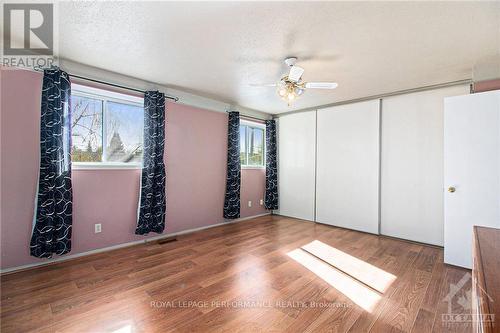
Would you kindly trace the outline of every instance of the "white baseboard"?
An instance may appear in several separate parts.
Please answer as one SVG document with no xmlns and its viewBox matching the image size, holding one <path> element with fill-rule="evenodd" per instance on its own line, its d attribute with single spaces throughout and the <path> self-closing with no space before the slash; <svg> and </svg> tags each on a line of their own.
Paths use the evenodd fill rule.
<svg viewBox="0 0 500 333">
<path fill-rule="evenodd" d="M 134 241 L 97 249 L 83 252 L 75 254 L 67 255 L 57 258 L 48 260 L 43 262 L 28 264 L 4 269 L 0 270 L 0 274 L 11 273 L 37 267 L 49 265 L 90 255 L 109 251 L 154 241 L 175 236 L 187 234 L 207 229 L 229 224 L 236 223 L 255 218 L 271 214 L 270 212 L 233 220 L 228 220 L 224 222 L 206 226 L 186 230 L 168 234 L 164 234 L 142 240 Z"/>
</svg>

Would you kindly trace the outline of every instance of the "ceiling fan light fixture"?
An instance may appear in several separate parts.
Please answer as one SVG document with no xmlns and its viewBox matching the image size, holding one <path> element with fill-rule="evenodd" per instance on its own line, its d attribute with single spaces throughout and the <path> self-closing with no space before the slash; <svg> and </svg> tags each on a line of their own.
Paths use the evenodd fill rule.
<svg viewBox="0 0 500 333">
<path fill-rule="evenodd" d="M 305 89 L 301 86 L 294 82 L 289 81 L 285 78 L 284 77 L 280 83 L 279 83 L 277 92 L 280 97 L 290 106 L 292 102 L 296 100 L 297 98 L 303 94 Z"/>
<path fill-rule="evenodd" d="M 290 69 L 287 74 L 281 77 L 280 81 L 276 84 L 267 84 L 253 85 L 256 86 L 277 87 L 276 92 L 283 101 L 287 102 L 288 106 L 299 97 L 304 94 L 306 89 L 334 89 L 339 85 L 334 82 L 304 82 L 301 75 L 304 73 L 304 69 L 296 65 L 297 57 L 289 57 L 285 59 L 285 63 Z"/>
<path fill-rule="evenodd" d="M 297 96 L 299 96 L 303 94 L 304 93 L 304 89 L 300 87 L 296 86 L 298 87 L 295 87 L 294 91 Z"/>
</svg>

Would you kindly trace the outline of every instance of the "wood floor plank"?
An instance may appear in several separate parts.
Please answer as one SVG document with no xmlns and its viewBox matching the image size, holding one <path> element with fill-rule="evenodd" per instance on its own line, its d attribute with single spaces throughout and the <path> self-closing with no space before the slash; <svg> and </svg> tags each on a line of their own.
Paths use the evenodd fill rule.
<svg viewBox="0 0 500 333">
<path fill-rule="evenodd" d="M 433 327 L 435 318 L 435 313 L 421 308 L 418 313 L 415 321 L 413 326 L 411 330 L 411 333 L 425 333 L 432 332 Z"/>
<path fill-rule="evenodd" d="M 306 328 L 305 332 L 347 332 L 364 310 L 358 306 L 348 298 L 334 290 L 330 290 L 318 303 L 323 304 L 330 304 L 333 306 L 325 308 L 317 318 Z"/>
<path fill-rule="evenodd" d="M 430 282 L 422 303 L 422 308 L 428 311 L 435 313 L 438 306 L 441 300 L 441 288 L 443 288 L 444 281 L 445 275 L 445 266 L 442 264 L 443 260 L 443 251 L 440 251 L 437 257 L 434 269 L 432 273 L 431 282 Z"/>
<path fill-rule="evenodd" d="M 410 332 L 429 283 L 431 276 L 428 272 L 418 270 L 414 270 L 407 278 L 404 288 L 400 289 L 392 296 L 377 320 L 370 330 L 370 332 Z"/>
<path fill-rule="evenodd" d="M 376 308 L 372 312 L 364 311 L 348 331 L 353 333 L 362 332 L 369 332 L 374 324 L 388 304 L 392 302 L 392 297 L 406 287 L 405 280 L 406 282 L 407 269 L 412 266 L 418 255 L 413 248 L 407 248 L 401 243 L 399 256 L 393 256 L 392 248 L 395 244 L 393 239 L 381 239 L 380 248 L 376 251 L 374 255 L 368 262 L 396 276 L 396 279 L 383 294 L 384 297 L 379 301 Z"/>
<path fill-rule="evenodd" d="M 170 332 L 428 332 L 467 332 L 464 326 L 446 327 L 442 325 L 442 314 L 448 313 L 448 303 L 444 300 L 452 285 L 459 283 L 467 271 L 443 264 L 443 249 L 325 225 L 273 215 L 178 236 L 176 241 L 163 244 L 152 242 L 101 253 L 30 270 L 1 276 L 1 304 L 0 315 L 2 332 Z M 317 271 L 290 255 L 313 241 L 320 241 L 324 252 L 334 248 L 396 277 L 382 293 L 346 274 L 343 280 L 357 292 L 361 289 L 378 295 L 378 300 L 370 311 L 357 304 L 355 296 L 339 292 L 345 289 L 327 276 L 329 271 Z M 470 281 L 466 281 L 460 291 L 462 305 L 470 290 Z M 452 304 L 452 312 L 467 313 L 460 305 Z M 355 274 L 365 282 L 364 273 L 360 265 Z M 331 270 L 345 274 L 330 265 Z"/>
<path fill-rule="evenodd" d="M 447 265 L 444 265 L 444 272 L 445 270 L 443 281 L 440 290 L 439 301 L 436 308 L 436 314 L 432 332 L 471 332 L 473 327 L 471 322 L 457 322 L 447 321 L 447 314 L 471 314 L 471 308 L 472 304 L 470 298 L 471 289 L 472 287 L 471 274 L 469 270 Z M 448 302 L 446 298 L 450 293 L 450 292 L 454 294 L 452 301 Z M 463 286 L 456 291 L 452 290 L 457 286 L 463 282 Z"/>
</svg>

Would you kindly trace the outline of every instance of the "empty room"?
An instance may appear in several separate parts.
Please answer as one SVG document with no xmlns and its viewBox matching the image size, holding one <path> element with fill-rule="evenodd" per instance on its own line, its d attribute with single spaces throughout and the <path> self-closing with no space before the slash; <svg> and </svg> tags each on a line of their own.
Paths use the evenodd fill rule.
<svg viewBox="0 0 500 333">
<path fill-rule="evenodd" d="M 1 2 L 0 125 L 0 332 L 136 333 L 141 332 L 370 332 L 375 333 L 500 332 L 500 1 L 37 1 L 7 0 Z"/>
</svg>

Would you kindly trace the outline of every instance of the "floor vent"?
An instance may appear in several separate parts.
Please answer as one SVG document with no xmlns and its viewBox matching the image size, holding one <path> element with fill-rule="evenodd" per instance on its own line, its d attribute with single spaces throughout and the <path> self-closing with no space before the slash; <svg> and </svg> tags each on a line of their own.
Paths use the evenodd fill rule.
<svg viewBox="0 0 500 333">
<path fill-rule="evenodd" d="M 164 238 L 157 241 L 158 244 L 161 245 L 172 242 L 177 241 L 177 238 L 175 237 L 167 237 L 169 238 Z"/>
</svg>

